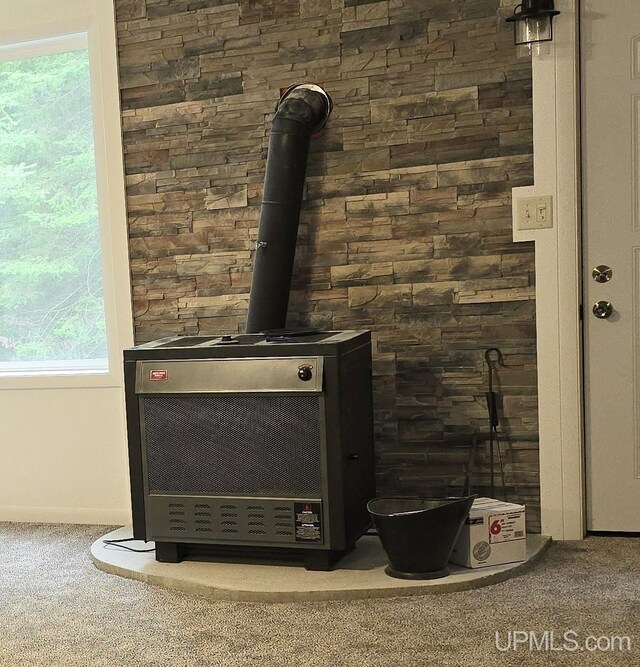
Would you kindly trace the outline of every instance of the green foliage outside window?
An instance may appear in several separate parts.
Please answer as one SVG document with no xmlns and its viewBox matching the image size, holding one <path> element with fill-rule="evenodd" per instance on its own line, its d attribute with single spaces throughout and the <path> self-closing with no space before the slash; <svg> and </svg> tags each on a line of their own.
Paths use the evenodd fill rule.
<svg viewBox="0 0 640 667">
<path fill-rule="evenodd" d="M 24 361 L 85 360 L 107 358 L 97 201 L 88 55 L 86 49 L 65 53 L 0 63 L 0 361 Z"/>
</svg>

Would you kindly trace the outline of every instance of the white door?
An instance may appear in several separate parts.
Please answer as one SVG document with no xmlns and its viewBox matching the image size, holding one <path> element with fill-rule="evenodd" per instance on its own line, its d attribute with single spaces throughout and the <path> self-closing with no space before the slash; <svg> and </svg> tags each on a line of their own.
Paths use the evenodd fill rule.
<svg viewBox="0 0 640 667">
<path fill-rule="evenodd" d="M 99 0 L 0 0 L 0 279 L 0 520 L 53 521 L 98 523 L 127 522 L 129 514 L 123 398 L 121 350 L 132 343 L 129 281 L 113 4 Z"/>
<path fill-rule="evenodd" d="M 583 173 L 585 378 L 586 398 L 587 510 L 588 530 L 640 532 L 640 4 L 635 0 L 582 0 L 581 4 L 581 25 Z"/>
</svg>

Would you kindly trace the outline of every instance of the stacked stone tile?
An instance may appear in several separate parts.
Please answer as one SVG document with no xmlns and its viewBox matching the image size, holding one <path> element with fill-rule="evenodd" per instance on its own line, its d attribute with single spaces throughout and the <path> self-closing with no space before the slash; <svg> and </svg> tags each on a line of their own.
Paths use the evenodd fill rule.
<svg viewBox="0 0 640 667">
<path fill-rule="evenodd" d="M 539 529 L 533 246 L 511 242 L 511 187 L 532 183 L 531 63 L 517 59 L 511 36 L 502 19 L 514 8 L 510 0 L 241 0 L 116 0 L 132 273 L 137 341 L 173 334 L 240 332 L 244 328 L 271 118 L 282 87 L 307 80 L 324 86 L 336 104 L 325 133 L 312 144 L 290 310 L 290 323 L 336 329 L 368 328 L 373 336 L 378 489 L 381 494 L 438 494 L 459 491 L 473 434 L 481 434 L 473 481 L 484 493 L 488 482 L 487 451 L 482 439 L 487 432 L 484 349 L 496 345 L 504 352 L 506 365 L 498 374 L 509 498 L 527 503 L 530 529 Z"/>
</svg>

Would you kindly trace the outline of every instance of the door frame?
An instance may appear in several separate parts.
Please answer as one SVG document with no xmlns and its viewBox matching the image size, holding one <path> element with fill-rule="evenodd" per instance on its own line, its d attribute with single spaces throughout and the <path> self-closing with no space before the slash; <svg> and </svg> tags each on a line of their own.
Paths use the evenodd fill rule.
<svg viewBox="0 0 640 667">
<path fill-rule="evenodd" d="M 585 462 L 583 406 L 582 327 L 580 316 L 582 284 L 581 239 L 579 0 L 557 0 L 556 7 L 561 12 L 554 22 L 554 38 L 549 55 L 534 55 L 532 59 L 533 95 L 534 186 L 513 189 L 513 241 L 535 241 L 540 487 L 542 532 L 560 540 L 578 540 L 584 538 L 586 529 Z M 553 228 L 523 231 L 517 228 L 516 207 L 521 197 L 553 195 Z"/>
</svg>

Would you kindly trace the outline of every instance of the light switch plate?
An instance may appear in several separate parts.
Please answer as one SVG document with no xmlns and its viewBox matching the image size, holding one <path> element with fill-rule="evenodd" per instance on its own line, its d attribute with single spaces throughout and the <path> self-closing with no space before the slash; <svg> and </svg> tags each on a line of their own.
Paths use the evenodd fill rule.
<svg viewBox="0 0 640 667">
<path fill-rule="evenodd" d="M 522 230 L 544 229 L 553 227 L 553 202 L 551 196 L 542 196 L 538 197 L 525 197 L 518 199 L 516 203 L 517 229 Z"/>
</svg>

